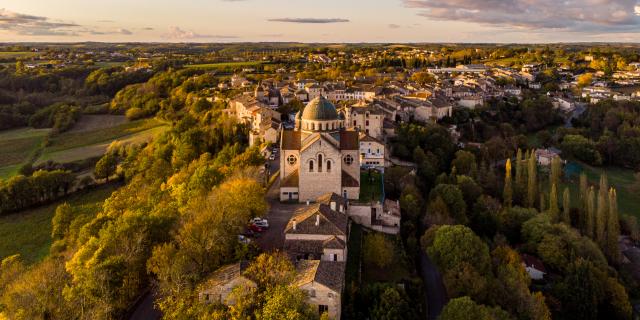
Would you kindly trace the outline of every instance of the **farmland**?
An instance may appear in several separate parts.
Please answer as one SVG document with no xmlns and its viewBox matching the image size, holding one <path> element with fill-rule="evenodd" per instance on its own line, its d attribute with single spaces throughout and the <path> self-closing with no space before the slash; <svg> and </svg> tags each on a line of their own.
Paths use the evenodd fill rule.
<svg viewBox="0 0 640 320">
<path fill-rule="evenodd" d="M 37 55 L 37 53 L 33 52 L 6 52 L 2 51 L 4 52 L 0 52 L 0 59 L 11 59 L 20 58 L 31 57 Z"/>
<path fill-rule="evenodd" d="M 222 69 L 233 68 L 250 67 L 254 67 L 262 64 L 262 61 L 249 61 L 247 62 L 227 62 L 217 63 L 203 64 L 199 64 L 187 65 L 186 67 L 190 68 L 203 69 Z"/>
<path fill-rule="evenodd" d="M 38 151 L 49 132 L 49 129 L 41 129 L 24 128 L 0 132 L 0 178 L 10 176 L 14 174 L 18 171 L 21 165 L 31 160 L 36 156 Z"/>
</svg>

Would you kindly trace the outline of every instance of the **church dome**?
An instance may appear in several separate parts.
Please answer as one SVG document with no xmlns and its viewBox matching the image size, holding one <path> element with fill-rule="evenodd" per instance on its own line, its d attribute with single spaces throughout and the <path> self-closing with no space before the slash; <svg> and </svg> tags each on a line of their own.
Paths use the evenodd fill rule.
<svg viewBox="0 0 640 320">
<path fill-rule="evenodd" d="M 307 120 L 338 120 L 338 114 L 335 106 L 325 98 L 321 96 L 310 101 L 304 109 L 302 113 L 302 119 Z"/>
</svg>

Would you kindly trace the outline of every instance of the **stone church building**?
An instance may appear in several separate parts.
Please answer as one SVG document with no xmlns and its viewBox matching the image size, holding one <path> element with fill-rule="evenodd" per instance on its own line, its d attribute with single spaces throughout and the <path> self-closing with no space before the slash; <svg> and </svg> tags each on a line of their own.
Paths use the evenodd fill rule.
<svg viewBox="0 0 640 320">
<path fill-rule="evenodd" d="M 314 201 L 319 197 L 328 193 L 336 193 L 348 199 L 358 200 L 360 190 L 359 132 L 345 128 L 345 119 L 344 114 L 338 112 L 333 104 L 320 95 L 308 103 L 304 109 L 296 114 L 294 130 L 283 130 L 281 134 L 280 175 L 280 201 Z"/>
</svg>

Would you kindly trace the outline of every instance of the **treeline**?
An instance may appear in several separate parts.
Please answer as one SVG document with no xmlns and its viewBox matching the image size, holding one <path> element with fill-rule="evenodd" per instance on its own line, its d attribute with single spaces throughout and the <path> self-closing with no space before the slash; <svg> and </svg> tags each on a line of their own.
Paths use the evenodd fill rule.
<svg viewBox="0 0 640 320">
<path fill-rule="evenodd" d="M 562 141 L 563 151 L 566 150 L 568 154 L 578 159 L 594 165 L 615 165 L 635 169 L 640 168 L 640 102 L 628 101 L 618 101 L 607 100 L 588 106 L 586 110 L 578 119 L 574 120 L 575 128 L 561 131 L 560 141 Z"/>
<path fill-rule="evenodd" d="M 52 133 L 55 134 L 66 131 L 72 128 L 80 117 L 82 113 L 80 107 L 63 104 L 55 104 L 39 110 L 29 118 L 29 126 L 36 128 L 53 128 Z"/>
<path fill-rule="evenodd" d="M 19 175 L 5 181 L 0 179 L 0 216 L 56 200 L 65 196 L 70 192 L 75 180 L 75 175 L 68 171 L 59 170 L 49 171 L 40 170 L 35 172 L 30 176 Z"/>
</svg>

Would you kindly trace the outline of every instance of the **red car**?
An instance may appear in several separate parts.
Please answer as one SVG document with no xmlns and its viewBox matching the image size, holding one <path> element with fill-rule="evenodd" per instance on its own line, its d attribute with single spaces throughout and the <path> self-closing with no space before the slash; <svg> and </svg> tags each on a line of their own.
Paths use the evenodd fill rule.
<svg viewBox="0 0 640 320">
<path fill-rule="evenodd" d="M 254 232 L 263 232 L 264 230 L 264 229 L 254 224 L 250 224 L 248 227 L 248 229 Z"/>
</svg>

